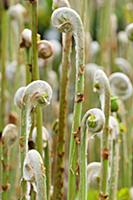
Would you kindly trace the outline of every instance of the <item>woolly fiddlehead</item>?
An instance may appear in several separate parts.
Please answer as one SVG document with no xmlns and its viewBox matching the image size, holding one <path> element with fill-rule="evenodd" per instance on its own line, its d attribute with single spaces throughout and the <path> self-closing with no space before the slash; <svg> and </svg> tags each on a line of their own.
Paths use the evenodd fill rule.
<svg viewBox="0 0 133 200">
<path fill-rule="evenodd" d="M 111 74 L 109 78 L 111 89 L 113 94 L 119 97 L 125 104 L 128 99 L 129 99 L 127 107 L 128 106 L 130 106 L 129 111 L 130 114 L 128 115 L 132 115 L 132 103 L 133 87 L 131 82 L 129 78 L 125 74 L 118 72 L 115 73 Z M 129 186 L 131 185 L 132 161 L 132 136 L 130 130 L 130 126 L 129 126 L 128 130 L 126 137 L 125 134 L 122 134 L 123 145 L 124 145 L 123 151 L 124 159 L 123 159 L 125 164 L 124 165 L 124 184 L 128 185 Z M 124 114 L 123 113 L 122 118 L 124 118 Z M 127 176 L 127 171 L 128 171 L 128 175 Z M 126 177 L 128 176 L 129 178 Z M 123 105 L 124 107 L 124 104 Z M 128 118 L 127 119 L 128 121 Z M 128 167 L 128 170 L 127 169 Z"/>
<path fill-rule="evenodd" d="M 94 81 L 94 89 L 98 92 L 100 96 L 101 104 L 105 117 L 105 124 L 104 126 L 102 135 L 101 140 L 101 164 L 102 166 L 100 184 L 100 191 L 99 198 L 102 199 L 107 199 L 108 197 L 107 191 L 108 185 L 108 169 L 109 161 L 108 163 L 109 151 L 109 146 L 108 142 L 109 132 L 109 125 L 110 107 L 110 88 L 109 81 L 107 77 L 103 71 L 101 70 L 97 70 L 95 74 Z"/>
<path fill-rule="evenodd" d="M 2 199 L 5 200 L 9 198 L 9 190 L 10 186 L 9 179 L 9 172 L 11 165 L 9 156 L 10 154 L 11 149 L 14 145 L 18 137 L 17 127 L 16 126 L 12 124 L 8 124 L 4 129 L 2 135 L 3 152 L 3 169 L 2 186 L 3 191 L 2 194 Z"/>
<path fill-rule="evenodd" d="M 36 194 L 36 199 L 39 200 L 47 200 L 46 185 L 45 169 L 42 158 L 41 157 L 39 153 L 35 150 L 29 150 L 27 154 L 24 161 L 23 170 L 23 176 L 25 181 L 30 182 L 35 184 Z"/>
<path fill-rule="evenodd" d="M 133 88 L 132 84 L 130 80 L 125 74 L 120 72 L 116 72 L 116 73 L 111 74 L 109 78 L 111 90 L 112 90 L 112 94 L 113 94 L 119 97 L 120 99 L 125 100 L 129 98 L 133 93 Z"/>
<path fill-rule="evenodd" d="M 76 74 L 75 89 L 74 110 L 74 115 L 71 134 L 70 144 L 69 165 L 68 195 L 68 199 L 74 200 L 73 199 L 75 198 L 76 186 L 76 174 L 78 174 L 78 167 L 77 158 L 78 150 L 78 146 L 80 142 L 79 136 L 80 132 L 80 127 L 82 108 L 82 104 L 84 96 L 84 32 L 82 22 L 79 16 L 73 9 L 67 8 L 59 8 L 53 12 L 52 18 L 52 22 L 55 27 L 62 32 L 66 33 L 71 32 L 72 32 L 74 37 L 76 48 L 75 46 L 76 52 Z"/>
<path fill-rule="evenodd" d="M 30 112 L 31 114 L 32 109 L 35 109 L 38 105 L 45 106 L 49 104 L 52 96 L 52 90 L 50 86 L 47 82 L 39 80 L 38 81 L 34 81 L 31 83 L 26 86 L 28 87 L 23 87 L 17 90 L 17 91 L 14 98 L 15 104 L 19 106 L 22 110 L 22 119 L 21 124 L 22 122 L 21 135 L 21 141 L 20 143 L 22 148 L 21 163 L 21 168 L 22 170 L 23 163 L 26 153 L 28 150 L 28 140 L 30 131 L 31 121 Z M 42 146 L 42 138 L 37 138 L 40 140 L 36 143 L 40 146 Z"/>
<path fill-rule="evenodd" d="M 81 140 L 80 157 L 80 180 L 79 199 L 87 200 L 87 133 L 88 131 L 92 133 L 100 132 L 103 129 L 105 121 L 104 113 L 99 109 L 93 108 L 95 109 L 91 109 L 86 112 L 82 120 L 81 129 Z"/>
<path fill-rule="evenodd" d="M 61 75 L 60 88 L 60 94 L 59 117 L 59 125 L 58 136 L 57 140 L 58 144 L 56 152 L 56 159 L 55 172 L 54 185 L 54 189 L 53 198 L 56 199 L 62 199 L 64 191 L 64 172 L 63 167 L 64 169 L 65 148 L 65 144 L 66 124 L 67 104 L 67 97 L 68 81 L 69 77 L 70 59 L 71 48 L 72 38 L 72 33 L 70 32 L 66 33 L 63 33 L 62 36 L 62 42 L 63 46 L 62 53 Z M 55 1 L 57 0 L 53 1 L 53 8 L 66 7 L 70 7 L 70 6 L 67 0 Z M 58 185 L 61 185 L 61 188 L 58 187 Z"/>
<path fill-rule="evenodd" d="M 90 188 L 99 190 L 100 177 L 101 171 L 101 163 L 99 162 L 92 162 L 88 164 L 87 167 L 87 183 L 88 189 Z"/>
<path fill-rule="evenodd" d="M 50 86 L 47 82 L 39 80 L 35 81 L 34 81 L 28 85 L 27 86 L 24 92 L 23 101 L 26 107 L 26 105 L 30 108 L 30 112 L 33 108 L 34 109 L 39 106 L 45 106 L 49 104 L 52 97 L 52 90 Z M 37 136 L 37 145 L 38 143 L 37 147 L 38 151 L 42 148 L 42 138 L 38 138 Z M 29 130 L 28 129 L 27 136 L 28 137 Z"/>
<path fill-rule="evenodd" d="M 118 66 L 118 69 L 130 78 L 130 80 L 133 80 L 133 75 L 131 63 L 127 60 L 121 57 L 117 57 L 115 60 L 115 64 L 117 68 Z"/>
<path fill-rule="evenodd" d="M 51 164 L 50 149 L 50 135 L 47 129 L 43 126 L 42 129 L 42 136 L 43 144 L 44 156 L 43 154 L 44 159 L 44 163 L 46 170 L 46 178 L 47 194 L 47 199 L 51 198 L 50 197 L 50 193 L 51 179 Z M 32 132 L 32 139 L 34 143 L 36 143 L 37 133 L 36 127 L 35 127 Z"/>
<path fill-rule="evenodd" d="M 25 48 L 25 55 L 26 59 L 25 57 L 26 67 L 26 71 L 25 69 L 26 73 L 26 85 L 30 83 L 31 81 L 31 66 L 30 61 L 31 63 L 30 58 L 30 48 L 32 44 L 32 33 L 30 29 L 24 29 L 21 34 L 21 39 L 20 46 L 21 48 Z"/>
</svg>

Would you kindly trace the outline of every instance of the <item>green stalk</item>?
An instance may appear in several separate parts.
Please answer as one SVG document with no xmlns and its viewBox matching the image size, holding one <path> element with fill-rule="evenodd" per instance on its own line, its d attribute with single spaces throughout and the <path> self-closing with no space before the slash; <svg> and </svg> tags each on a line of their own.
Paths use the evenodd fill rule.
<svg viewBox="0 0 133 200">
<path fill-rule="evenodd" d="M 39 78 L 39 72 L 38 63 L 38 59 L 37 44 L 37 22 L 38 24 L 37 19 L 37 1 L 35 0 L 33 1 L 31 1 L 32 11 L 32 80 L 38 80 Z"/>
<path fill-rule="evenodd" d="M 99 24 L 98 25 L 98 30 L 97 34 L 98 40 L 101 46 L 100 61 L 100 63 L 99 64 L 103 66 L 108 67 L 110 59 L 109 55 L 110 51 L 110 16 L 112 8 L 112 1 L 108 0 L 103 0 L 103 2 L 102 2 L 99 10 L 98 11 L 99 16 L 98 17 Z"/>
<path fill-rule="evenodd" d="M 94 82 L 94 86 L 97 91 L 99 92 L 100 96 L 101 103 L 102 109 L 104 113 L 105 117 L 105 124 L 103 130 L 103 132 L 101 138 L 101 166 L 102 166 L 100 184 L 100 191 L 99 198 L 100 200 L 105 199 L 109 198 L 108 197 L 107 191 L 108 187 L 108 169 L 109 163 L 108 159 L 109 155 L 109 140 L 108 142 L 109 134 L 109 125 L 110 107 L 110 86 L 109 81 L 105 73 L 101 70 L 97 70 L 95 74 Z"/>
<path fill-rule="evenodd" d="M 2 135 L 0 135 L 0 177 L 2 177 L 3 171 L 2 163 L 3 159 L 2 150 Z M 0 185 L 2 185 L 2 179 L 0 179 Z M 1 200 L 1 193 L 0 195 L 0 200 Z"/>
<path fill-rule="evenodd" d="M 111 94 L 107 93 L 105 95 L 105 106 L 104 110 L 105 118 L 105 125 L 102 136 L 101 143 L 101 149 L 102 153 L 101 158 L 102 170 L 101 174 L 100 189 L 100 199 L 102 200 L 103 198 L 107 199 L 108 197 L 107 193 L 108 183 L 108 169 L 109 163 L 108 159 L 109 153 L 108 144 L 109 146 L 108 142 L 109 130 L 109 123 L 110 107 L 110 95 Z"/>
<path fill-rule="evenodd" d="M 37 43 L 37 1 L 35 0 L 33 1 L 31 1 L 32 9 L 32 80 L 37 80 L 39 79 L 39 75 L 38 60 Z M 36 110 L 36 115 L 37 131 L 37 140 L 36 138 L 37 148 L 38 152 L 42 155 L 43 148 L 42 141 L 42 112 L 40 107 L 37 107 Z"/>
<path fill-rule="evenodd" d="M 7 55 L 7 51 L 8 31 L 7 27 L 8 25 L 8 14 L 6 9 L 4 7 L 2 10 L 2 20 L 1 24 L 2 22 L 1 29 L 1 76 L 2 74 L 1 79 L 1 107 L 0 124 L 0 131 L 1 133 L 4 127 L 5 122 L 6 102 L 6 87 L 7 83 L 6 78 L 6 65 Z"/>
<path fill-rule="evenodd" d="M 124 177 L 124 187 L 129 187 L 130 183 L 131 176 L 130 173 L 130 168 L 129 166 L 130 162 L 129 164 L 130 160 L 128 154 L 129 153 L 128 150 L 128 146 L 129 144 L 130 146 L 130 142 L 128 145 L 127 137 L 128 136 L 124 134 L 127 134 L 127 132 L 123 132 L 122 136 L 123 144 L 123 160 L 124 164 L 123 169 L 124 169 L 123 173 Z"/>
<path fill-rule="evenodd" d="M 11 167 L 11 169 L 9 174 L 9 178 L 10 186 L 9 195 L 11 198 L 11 200 L 13 200 L 13 197 L 18 198 L 16 197 L 17 193 L 16 188 L 18 187 L 19 183 L 19 177 L 20 173 L 18 172 L 20 172 L 19 163 L 19 154 L 15 152 L 18 152 L 19 150 L 19 140 L 17 140 L 11 152 L 10 151 L 9 160 Z"/>
<path fill-rule="evenodd" d="M 80 180 L 79 195 L 80 199 L 87 200 L 87 128 L 85 124 L 85 120 L 84 119 L 83 128 L 81 130 L 82 135 L 81 136 L 81 143 L 80 158 Z"/>
<path fill-rule="evenodd" d="M 55 176 L 54 191 L 53 198 L 56 199 L 61 199 L 63 198 L 64 190 L 64 172 L 65 146 L 65 141 L 66 135 L 65 137 L 66 131 L 66 122 L 67 104 L 67 96 L 68 80 L 68 76 L 70 64 L 70 60 L 71 46 L 72 34 L 70 33 L 66 33 L 68 34 L 63 34 L 63 46 L 62 65 L 61 79 L 60 88 L 60 98 L 59 103 L 60 101 L 59 110 L 59 127 L 57 143 L 58 143 L 57 150 L 57 155 L 55 169 Z M 60 184 L 60 188 L 59 186 Z"/>
<path fill-rule="evenodd" d="M 3 165 L 2 182 L 2 188 L 3 190 L 2 195 L 2 199 L 5 200 L 9 199 L 9 191 L 10 185 L 9 178 L 10 168 L 12 163 L 10 161 L 10 156 L 9 158 L 11 151 L 12 153 L 12 146 L 13 148 L 18 136 L 17 134 L 17 130 L 16 126 L 12 124 L 8 124 L 4 129 L 2 135 L 3 151 Z"/>
<path fill-rule="evenodd" d="M 30 83 L 31 81 L 31 70 L 30 57 L 30 48 L 26 48 L 25 52 L 26 50 L 26 85 Z"/>
<path fill-rule="evenodd" d="M 25 105 L 22 109 L 21 114 L 21 128 L 20 132 L 21 130 L 20 141 L 20 145 L 21 159 L 21 178 L 23 175 L 23 165 L 26 154 L 26 150 L 25 146 L 26 142 L 26 108 Z"/>
<path fill-rule="evenodd" d="M 112 154 L 111 161 L 111 168 L 110 175 L 111 173 L 109 188 L 109 199 L 112 200 L 117 200 L 117 195 L 118 181 L 119 165 L 119 140 L 117 137 L 117 140 L 113 140 L 112 143 L 112 151 L 111 156 Z"/>
<path fill-rule="evenodd" d="M 9 154 L 8 149 L 4 144 L 3 146 L 3 170 L 2 185 L 3 190 L 2 195 L 2 200 L 7 200 L 9 196 L 9 192 L 8 194 L 9 190 Z"/>
<path fill-rule="evenodd" d="M 44 162 L 46 169 L 46 178 L 47 192 L 47 199 L 50 200 L 50 194 L 51 180 L 51 170 L 50 155 L 49 142 L 47 142 L 47 145 L 44 150 L 45 152 L 45 157 Z"/>
<path fill-rule="evenodd" d="M 35 80 L 39 79 L 39 71 L 37 57 L 38 59 L 37 46 L 37 2 L 36 0 L 32 2 L 32 79 Z M 42 141 L 42 115 L 41 108 L 39 107 L 37 107 L 36 110 L 37 127 L 37 140 L 36 138 L 37 148 L 38 152 L 42 155 L 43 148 Z"/>
<path fill-rule="evenodd" d="M 36 109 L 36 114 L 37 112 L 36 117 L 36 121 L 37 125 L 36 123 L 37 129 L 37 134 L 36 143 L 38 152 L 42 155 L 43 148 L 42 133 L 42 112 L 40 107 L 38 106 Z"/>
<path fill-rule="evenodd" d="M 8 22 L 8 18 L 7 9 L 3 7 L 5 6 L 3 5 L 2 4 L 1 11 L 2 16 L 1 23 L 1 92 L 0 96 L 1 98 L 0 105 L 1 109 L 0 116 L 0 161 L 2 161 L 2 140 L 1 142 L 2 135 L 2 131 L 4 127 L 5 123 L 5 119 L 6 105 L 6 83 L 7 85 L 6 78 L 6 65 L 7 49 L 7 43 L 8 39 L 7 38 L 8 34 L 7 30 Z M 0 177 L 2 177 L 2 162 L 0 162 Z M 2 185 L 2 178 L 0 178 L 0 185 Z"/>
</svg>

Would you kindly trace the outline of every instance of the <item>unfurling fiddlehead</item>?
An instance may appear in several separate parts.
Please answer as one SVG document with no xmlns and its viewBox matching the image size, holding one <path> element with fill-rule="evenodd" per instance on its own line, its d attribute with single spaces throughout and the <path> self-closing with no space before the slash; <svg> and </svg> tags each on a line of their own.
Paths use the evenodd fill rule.
<svg viewBox="0 0 133 200">
<path fill-rule="evenodd" d="M 29 150 L 27 154 L 24 161 L 23 172 L 23 176 L 24 180 L 28 182 L 35 183 L 36 195 L 36 199 L 39 200 L 47 200 L 46 188 L 46 184 L 45 169 L 42 158 L 41 157 L 39 153 L 35 150 Z"/>
<path fill-rule="evenodd" d="M 40 40 L 40 42 L 39 40 L 37 44 L 38 48 L 38 56 L 43 59 L 46 59 L 52 56 L 53 54 L 53 50 L 54 52 L 52 45 L 52 43 L 46 40 Z"/>
<path fill-rule="evenodd" d="M 78 199 L 82 199 L 87 200 L 87 131 L 91 132 L 92 133 L 100 132 L 103 129 L 105 121 L 104 113 L 99 109 L 94 108 L 87 111 L 82 120 L 81 129 L 81 141 L 80 158 L 80 192 L 79 194 L 80 198 Z"/>
<path fill-rule="evenodd" d="M 133 93 L 133 89 L 132 84 L 130 80 L 125 74 L 118 72 L 111 74 L 109 78 L 110 84 L 111 89 L 113 94 L 117 96 L 123 100 L 125 100 L 130 97 Z"/>
<path fill-rule="evenodd" d="M 94 81 L 94 88 L 100 95 L 101 104 L 103 112 L 104 112 L 105 118 L 105 124 L 103 130 L 102 136 L 101 139 L 101 164 L 102 166 L 100 184 L 100 193 L 99 198 L 102 199 L 107 199 L 108 197 L 107 191 L 108 185 L 108 169 L 109 161 L 108 163 L 109 151 L 109 146 L 108 142 L 109 132 L 109 125 L 110 107 L 110 88 L 109 81 L 107 77 L 103 71 L 101 70 L 97 70 L 95 74 Z"/>
<path fill-rule="evenodd" d="M 35 81 L 34 81 L 27 86 L 24 93 L 23 100 L 25 107 L 29 107 L 27 109 L 27 111 L 31 112 L 31 110 L 36 108 L 38 106 L 47 106 L 49 104 L 52 97 L 52 90 L 50 86 L 47 82 L 39 80 Z M 42 138 L 38 138 L 37 136 L 37 142 L 36 140 L 37 146 L 38 151 L 40 151 L 41 148 L 42 150 Z M 27 127 L 27 140 L 29 136 L 30 127 L 31 126 Z M 26 119 L 30 119 L 30 116 L 27 115 L 28 118 Z M 29 124 L 28 122 L 27 124 Z M 28 140 L 27 141 L 28 143 Z"/>
<path fill-rule="evenodd" d="M 88 185 L 87 189 L 92 188 L 92 189 L 96 189 L 98 190 L 100 185 L 100 181 L 101 169 L 101 163 L 99 162 L 92 162 L 88 164 L 87 169 L 87 187 Z"/>
<path fill-rule="evenodd" d="M 50 155 L 51 151 L 50 153 L 50 135 L 47 129 L 43 126 L 42 129 L 42 136 L 43 144 L 44 156 L 43 154 L 44 163 L 46 170 L 46 175 L 47 191 L 47 199 L 49 200 L 50 196 L 50 192 L 51 180 L 51 162 L 50 157 L 51 159 Z M 37 134 L 37 130 L 35 126 L 32 132 L 32 139 L 35 144 L 36 142 Z"/>
<path fill-rule="evenodd" d="M 77 159 L 78 149 L 78 145 L 80 142 L 79 135 L 80 131 L 80 127 L 82 108 L 82 104 L 84 97 L 84 32 L 82 22 L 79 16 L 73 9 L 62 7 L 63 8 L 59 8 L 53 12 L 52 17 L 52 24 L 60 31 L 66 33 L 72 32 L 75 41 L 76 47 L 75 46 L 76 52 L 76 76 L 75 89 L 74 118 L 72 126 L 72 129 L 70 143 L 69 166 L 68 195 L 68 199 L 74 200 L 75 199 L 76 187 L 76 175 L 78 175 L 78 170 L 77 172 L 78 166 Z"/>
<path fill-rule="evenodd" d="M 3 169 L 2 186 L 3 191 L 2 194 L 2 199 L 4 200 L 8 199 L 9 195 L 9 190 L 10 186 L 9 179 L 9 172 L 11 167 L 11 163 L 10 160 L 11 162 L 9 155 L 10 157 L 10 152 L 15 143 L 18 138 L 18 132 L 17 127 L 13 124 L 8 124 L 4 129 L 2 135 L 3 152 Z"/>
<path fill-rule="evenodd" d="M 21 135 L 20 140 L 21 140 L 20 144 L 21 148 L 21 169 L 22 171 L 23 163 L 24 159 L 28 150 L 28 140 L 30 131 L 31 123 L 31 118 L 30 114 L 33 108 L 34 110 L 38 105 L 45 106 L 49 104 L 52 96 L 52 90 L 50 86 L 47 82 L 39 80 L 36 81 L 34 81 L 25 87 L 21 87 L 21 88 L 17 90 L 14 100 L 18 106 L 22 109 L 22 114 L 21 121 L 22 125 L 21 130 Z M 40 137 L 38 142 L 37 140 L 37 142 L 38 146 L 42 148 L 42 140 Z M 22 176 L 22 173 L 21 174 Z"/>
<path fill-rule="evenodd" d="M 132 83 L 131 83 L 130 79 L 126 75 L 122 73 L 117 72 L 112 74 L 111 74 L 109 78 L 110 84 L 112 91 L 112 93 L 122 100 L 124 101 L 124 103 L 128 100 L 128 105 L 130 106 L 129 110 L 130 114 L 128 115 L 132 115 L 132 108 L 131 110 L 132 105 L 133 89 Z M 131 185 L 132 163 L 132 135 L 130 131 L 129 132 L 128 130 L 126 137 L 125 134 L 122 134 L 123 146 L 123 157 L 124 163 L 123 165 L 124 171 L 123 175 L 124 179 L 124 184 L 129 186 Z M 122 113 L 122 119 L 124 119 L 124 113 Z M 124 106 L 124 104 L 122 105 Z M 130 128 L 128 129 L 130 130 Z M 128 171 L 128 175 L 127 173 Z M 130 178 L 127 178 L 128 177 Z"/>
</svg>

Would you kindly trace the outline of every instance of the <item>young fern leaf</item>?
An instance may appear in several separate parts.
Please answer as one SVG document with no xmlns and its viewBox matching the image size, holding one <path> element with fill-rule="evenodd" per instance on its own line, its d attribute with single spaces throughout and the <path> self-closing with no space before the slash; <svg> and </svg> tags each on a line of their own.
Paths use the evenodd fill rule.
<svg viewBox="0 0 133 200">
<path fill-rule="evenodd" d="M 95 109 L 91 109 L 86 112 L 82 120 L 81 129 L 81 140 L 80 157 L 80 182 L 79 199 L 82 199 L 87 200 L 87 132 L 90 131 L 92 133 L 100 132 L 103 129 L 105 121 L 104 113 L 99 109 L 93 108 Z"/>
<path fill-rule="evenodd" d="M 77 172 L 78 166 L 77 160 L 78 158 L 78 146 L 80 142 L 79 135 L 80 131 L 80 126 L 82 110 L 82 104 L 84 97 L 84 32 L 82 22 L 79 15 L 72 9 L 70 8 L 61 7 L 63 8 L 59 8 L 53 12 L 52 17 L 52 24 L 60 31 L 66 33 L 72 32 L 73 36 L 74 36 L 76 53 L 76 74 L 75 89 L 74 110 L 74 115 L 71 134 L 70 145 L 69 160 L 69 164 L 68 193 L 68 199 L 74 200 L 76 195 L 76 177 L 78 174 L 78 170 Z"/>
<path fill-rule="evenodd" d="M 36 195 L 36 199 L 39 200 L 47 200 L 46 185 L 45 166 L 44 168 L 44 166 L 43 161 L 39 153 L 35 150 L 29 150 L 27 154 L 24 161 L 23 170 L 23 174 L 24 180 L 28 182 L 35 183 L 36 189 L 37 190 Z"/>
<path fill-rule="evenodd" d="M 129 78 L 123 73 L 117 72 L 112 74 L 111 74 L 109 78 L 110 84 L 111 89 L 113 94 L 117 96 L 123 100 L 125 100 L 132 96 L 133 92 L 133 87 L 131 82 Z"/>
</svg>

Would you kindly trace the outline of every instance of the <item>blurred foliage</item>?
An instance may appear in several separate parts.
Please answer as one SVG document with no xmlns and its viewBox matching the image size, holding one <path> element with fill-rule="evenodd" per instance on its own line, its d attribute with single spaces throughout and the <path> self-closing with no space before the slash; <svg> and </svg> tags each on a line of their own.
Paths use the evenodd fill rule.
<svg viewBox="0 0 133 200">
<path fill-rule="evenodd" d="M 130 198 L 129 189 L 127 188 L 122 188 L 118 193 L 118 200 L 130 200 Z"/>
<path fill-rule="evenodd" d="M 95 190 L 91 189 L 90 189 L 88 193 L 88 200 L 95 200 L 93 199 L 98 200 L 98 196 L 99 192 Z"/>
</svg>

